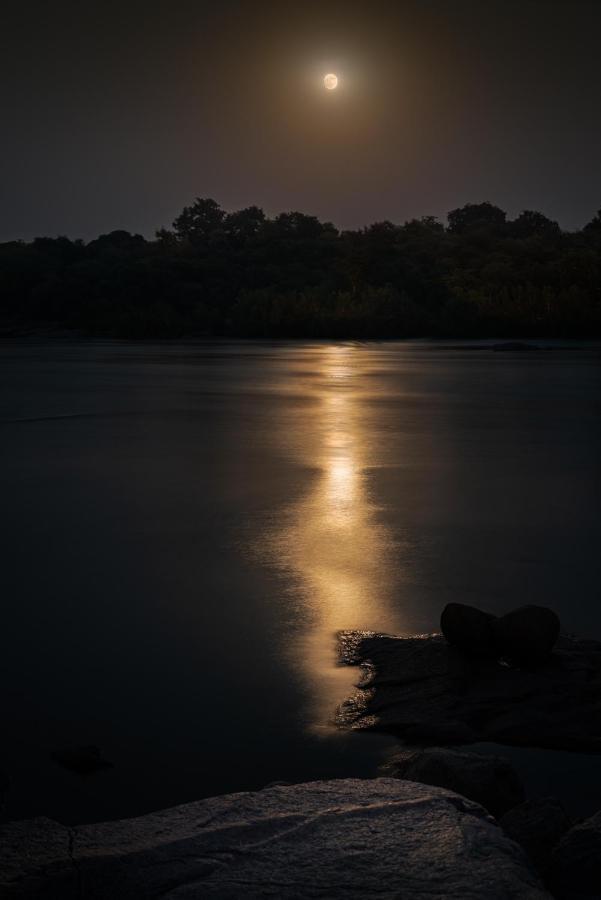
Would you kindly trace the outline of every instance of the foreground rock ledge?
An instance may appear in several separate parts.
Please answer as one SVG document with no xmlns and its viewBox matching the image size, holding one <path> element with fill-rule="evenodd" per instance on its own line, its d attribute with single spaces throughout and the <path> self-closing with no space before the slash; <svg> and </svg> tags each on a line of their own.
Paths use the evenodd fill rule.
<svg viewBox="0 0 601 900">
<path fill-rule="evenodd" d="M 135 819 L 69 829 L 45 818 L 7 824 L 0 835 L 0 893 L 2 897 L 118 899 L 123 898 L 235 898 L 242 897 L 315 898 L 455 898 L 549 899 L 518 845 L 510 840 L 479 805 L 443 789 L 394 779 L 318 781 L 212 798 Z"/>
<path fill-rule="evenodd" d="M 552 656 L 546 661 L 530 668 L 506 666 L 495 660 L 469 658 L 438 635 L 410 638 L 344 631 L 340 636 L 342 661 L 363 667 L 363 676 L 357 695 L 345 703 L 339 711 L 339 722 L 345 726 L 390 732 L 418 745 L 486 742 L 601 753 L 601 643 L 561 638 Z"/>
</svg>

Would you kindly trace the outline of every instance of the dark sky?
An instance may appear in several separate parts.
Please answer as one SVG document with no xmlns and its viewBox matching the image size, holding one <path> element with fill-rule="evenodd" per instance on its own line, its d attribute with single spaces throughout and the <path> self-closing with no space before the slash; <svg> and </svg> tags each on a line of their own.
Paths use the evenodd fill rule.
<svg viewBox="0 0 601 900">
<path fill-rule="evenodd" d="M 524 208 L 539 209 L 569 228 L 582 226 L 601 206 L 601 51 L 601 0 L 398 0 L 394 2 L 288 2 L 284 0 L 133 2 L 23 2 L 6 5 L 0 30 L 0 94 L 2 122 L 0 184 L 0 239 L 59 233 L 87 238 L 118 227 L 151 235 L 196 196 L 212 196 L 228 210 L 256 203 L 270 214 L 296 208 L 348 228 L 387 218 L 397 221 L 428 214 L 440 215 L 465 202 L 490 199 L 514 215 Z M 328 94 L 320 81 L 328 70 L 340 74 L 341 88 Z"/>
</svg>

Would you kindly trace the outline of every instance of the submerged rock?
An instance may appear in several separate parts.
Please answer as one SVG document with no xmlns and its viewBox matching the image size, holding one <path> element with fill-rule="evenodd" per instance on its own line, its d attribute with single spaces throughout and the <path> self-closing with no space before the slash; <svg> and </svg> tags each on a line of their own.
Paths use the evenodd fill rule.
<svg viewBox="0 0 601 900">
<path fill-rule="evenodd" d="M 510 762 L 502 757 L 490 755 L 484 755 L 438 747 L 434 747 L 419 751 L 406 751 L 396 755 L 385 767 L 398 778 L 446 788 L 479 803 L 495 816 L 502 815 L 525 799 L 524 787 Z"/>
<path fill-rule="evenodd" d="M 463 743 L 490 741 L 497 743 L 546 748 L 601 752 L 601 643 L 562 638 L 552 656 L 533 667 L 511 667 L 490 659 L 469 657 L 439 636 L 400 638 L 371 634 L 344 633 L 341 637 L 342 660 L 348 664 L 362 666 L 363 676 L 357 692 L 351 702 L 341 705 L 337 719 L 342 726 L 358 729 L 384 731 L 424 745 L 441 744 L 444 732 L 460 736 Z"/>
<path fill-rule="evenodd" d="M 571 828 L 571 822 L 559 801 L 553 797 L 544 797 L 527 801 L 513 808 L 502 817 L 499 823 L 507 835 L 522 846 L 541 875 L 547 872 L 551 859 L 552 852 L 563 836 Z"/>
<path fill-rule="evenodd" d="M 479 805 L 442 789 L 394 779 L 356 780 L 349 779 L 288 786 L 211 798 L 139 818 L 70 829 L 45 819 L 11 823 L 0 828 L 0 885 L 3 897 L 113 900 L 117 898 L 236 898 L 356 898 L 456 900 L 506 900 L 545 900 L 549 898 L 519 846 L 505 836 Z"/>
<path fill-rule="evenodd" d="M 560 841 L 552 856 L 550 872 L 550 883 L 556 895 L 567 900 L 597 900 L 601 895 L 601 811 L 570 829 Z"/>
<path fill-rule="evenodd" d="M 82 775 L 87 775 L 105 769 L 114 767 L 112 763 L 102 757 L 101 753 L 98 747 L 94 745 L 72 748 L 64 748 L 54 751 L 51 755 L 52 759 L 65 768 Z"/>
</svg>

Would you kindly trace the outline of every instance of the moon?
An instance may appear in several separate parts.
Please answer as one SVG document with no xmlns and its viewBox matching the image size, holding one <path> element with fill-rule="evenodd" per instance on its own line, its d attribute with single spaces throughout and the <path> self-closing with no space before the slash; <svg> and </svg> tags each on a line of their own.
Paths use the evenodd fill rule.
<svg viewBox="0 0 601 900">
<path fill-rule="evenodd" d="M 326 89 L 331 91 L 336 89 L 338 85 L 338 76 L 332 73 L 324 75 L 324 85 Z"/>
</svg>

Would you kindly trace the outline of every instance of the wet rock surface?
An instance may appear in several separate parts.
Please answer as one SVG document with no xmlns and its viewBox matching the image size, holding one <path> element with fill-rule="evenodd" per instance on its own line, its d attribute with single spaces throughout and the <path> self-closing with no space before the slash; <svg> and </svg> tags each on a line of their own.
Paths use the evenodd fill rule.
<svg viewBox="0 0 601 900">
<path fill-rule="evenodd" d="M 524 788 L 517 774 L 509 761 L 500 756 L 479 754 L 439 747 L 433 747 L 418 751 L 404 751 L 393 757 L 386 767 L 390 774 L 403 779 L 446 788 L 462 795 L 480 804 L 497 818 L 525 800 Z"/>
<path fill-rule="evenodd" d="M 98 771 L 114 767 L 111 762 L 103 758 L 100 749 L 94 745 L 87 745 L 80 747 L 71 747 L 63 748 L 53 751 L 51 755 L 52 759 L 64 768 L 81 775 L 90 775 Z"/>
<path fill-rule="evenodd" d="M 551 656 L 535 665 L 508 665 L 495 659 L 472 657 L 451 645 L 440 635 L 409 638 L 400 638 L 370 633 L 345 632 L 340 635 L 341 658 L 344 663 L 362 666 L 362 677 L 356 694 L 342 705 L 338 714 L 339 723 L 346 727 L 387 732 L 402 737 L 406 742 L 421 745 L 485 742 L 544 748 L 601 752 L 601 642 L 561 638 Z"/>
<path fill-rule="evenodd" d="M 392 779 L 317 782 L 212 798 L 139 818 L 69 829 L 46 819 L 10 823 L 0 829 L 0 893 L 7 898 L 108 898 L 233 898 L 237 897 L 320 898 L 435 898 L 542 900 L 548 896 L 519 846 L 508 838 L 479 805 L 443 789 Z"/>
</svg>

